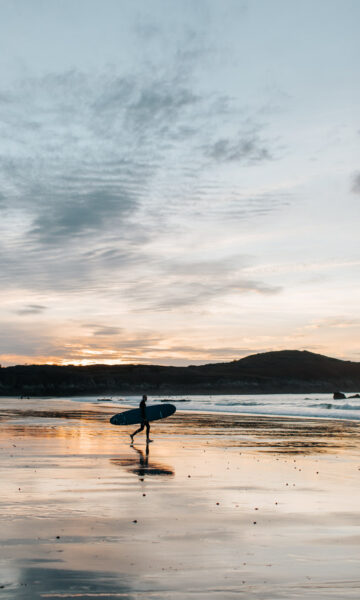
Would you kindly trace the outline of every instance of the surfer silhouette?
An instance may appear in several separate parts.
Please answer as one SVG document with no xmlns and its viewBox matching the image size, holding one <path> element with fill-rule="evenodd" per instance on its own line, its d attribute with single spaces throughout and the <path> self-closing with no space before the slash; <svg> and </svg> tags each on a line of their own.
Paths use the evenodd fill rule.
<svg viewBox="0 0 360 600">
<path fill-rule="evenodd" d="M 146 426 L 146 442 L 147 444 L 153 441 L 149 438 L 150 432 L 150 424 L 148 420 L 146 418 L 146 408 L 147 396 L 143 394 L 139 407 L 141 415 L 141 424 L 140 426 L 134 433 L 130 434 L 131 442 L 132 444 L 134 440 L 134 436 L 143 431 Z"/>
</svg>

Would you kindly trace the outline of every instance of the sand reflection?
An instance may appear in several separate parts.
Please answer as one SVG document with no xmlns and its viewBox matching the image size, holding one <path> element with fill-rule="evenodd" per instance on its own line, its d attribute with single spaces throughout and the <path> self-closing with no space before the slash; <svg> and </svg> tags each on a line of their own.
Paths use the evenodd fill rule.
<svg viewBox="0 0 360 600">
<path fill-rule="evenodd" d="M 2 587 L 7 600 L 40 600 L 46 598 L 116 598 L 129 599 L 133 598 L 132 589 L 126 582 L 126 575 L 93 570 L 79 570 L 30 566 L 12 570 L 11 577 L 6 572 L 2 574 L 5 582 Z M 35 564 L 43 561 L 34 560 Z M 17 576 L 14 576 L 17 570 Z"/>
<path fill-rule="evenodd" d="M 353 554 L 358 540 L 359 505 L 357 493 L 360 461 L 360 423 L 263 416 L 179 413 L 154 425 L 152 432 L 155 442 L 146 449 L 143 435 L 136 446 L 129 447 L 129 428 L 112 427 L 108 421 L 114 409 L 61 400 L 22 402 L 0 400 L 0 475 L 1 479 L 0 590 L 4 600 L 39 600 L 45 598 L 107 598 L 173 600 L 233 600 L 237 598 L 268 599 L 270 590 L 273 598 L 291 600 L 305 596 L 327 600 L 331 595 L 342 600 L 358 597 L 359 585 L 358 566 Z"/>
<path fill-rule="evenodd" d="M 168 466 L 154 461 L 149 461 L 150 450 L 150 446 L 147 444 L 145 452 L 142 449 L 135 446 L 131 446 L 131 450 L 135 452 L 136 456 L 127 458 L 116 458 L 110 459 L 111 464 L 124 468 L 129 472 L 136 474 L 141 478 L 145 478 L 147 476 L 157 476 L 170 477 L 175 475 L 175 471 Z"/>
</svg>

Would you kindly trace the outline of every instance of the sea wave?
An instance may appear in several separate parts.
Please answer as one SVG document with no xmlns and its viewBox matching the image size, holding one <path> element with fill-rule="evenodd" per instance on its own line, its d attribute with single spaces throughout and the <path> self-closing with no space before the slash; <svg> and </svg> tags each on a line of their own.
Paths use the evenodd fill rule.
<svg viewBox="0 0 360 600">
<path fill-rule="evenodd" d="M 308 407 L 317 408 L 333 409 L 342 410 L 360 410 L 360 405 L 344 404 L 338 405 L 340 404 L 326 403 L 315 403 L 317 404 L 312 404 Z"/>
<path fill-rule="evenodd" d="M 217 406 L 264 406 L 265 404 L 260 402 L 250 401 L 235 401 L 231 402 L 218 402 L 214 404 Z"/>
<path fill-rule="evenodd" d="M 166 399 L 161 399 L 161 402 L 167 403 L 180 402 L 191 402 L 191 400 L 189 399 L 179 398 L 181 399 L 175 398 L 171 399 L 165 398 Z"/>
</svg>

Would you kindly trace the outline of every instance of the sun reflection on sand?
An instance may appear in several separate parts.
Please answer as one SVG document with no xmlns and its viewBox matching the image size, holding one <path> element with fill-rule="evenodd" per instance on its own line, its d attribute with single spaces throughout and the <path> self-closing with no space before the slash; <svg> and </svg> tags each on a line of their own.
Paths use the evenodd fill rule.
<svg viewBox="0 0 360 600">
<path fill-rule="evenodd" d="M 336 453 L 352 448 L 359 438 L 359 424 L 355 422 L 304 418 L 278 417 L 201 413 L 178 413 L 165 421 L 158 421 L 153 426 L 157 434 L 168 436 L 174 439 L 187 435 L 201 443 L 204 438 L 209 438 L 209 443 L 214 446 L 226 446 L 250 448 L 276 453 Z M 15 400 L 1 402 L 0 421 L 7 427 L 2 429 L 2 436 L 50 438 L 67 441 L 76 440 L 77 449 L 81 448 L 85 451 L 95 451 L 101 453 L 111 451 L 119 440 L 128 440 L 129 430 L 125 427 L 114 427 L 109 425 L 109 418 L 113 413 L 113 407 L 89 402 L 75 408 L 73 402 L 67 404 L 65 409 L 48 407 L 43 403 L 40 409 L 36 400 L 22 400 L 20 408 Z"/>
<path fill-rule="evenodd" d="M 354 489 L 357 484 L 360 455 L 359 425 L 351 422 L 329 422 L 312 419 L 298 419 L 178 412 L 167 420 L 153 424 L 154 443 L 147 447 L 141 435 L 136 446 L 130 446 L 129 429 L 109 424 L 114 408 L 92 402 L 2 399 L 0 403 L 0 474 L 2 483 L 1 512 L 0 576 L 6 600 L 39 600 L 45 597 L 110 597 L 183 598 L 185 589 L 198 598 L 266 598 L 271 587 L 274 597 L 294 600 L 302 595 L 306 584 L 315 598 L 319 598 L 314 580 L 328 592 L 331 580 L 337 578 L 340 599 L 351 598 L 357 584 L 357 565 L 349 559 L 349 548 L 355 548 L 358 504 Z"/>
</svg>

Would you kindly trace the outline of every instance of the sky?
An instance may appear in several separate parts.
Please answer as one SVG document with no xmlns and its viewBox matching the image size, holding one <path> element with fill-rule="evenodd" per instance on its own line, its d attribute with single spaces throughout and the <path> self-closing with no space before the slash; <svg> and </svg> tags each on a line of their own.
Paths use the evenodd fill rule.
<svg viewBox="0 0 360 600">
<path fill-rule="evenodd" d="M 360 2 L 349 0 L 79 0 L 0 0 L 0 362 L 3 366 L 28 363 L 86 364 L 144 363 L 182 365 L 235 360 L 254 353 L 286 349 L 307 350 L 348 360 L 360 361 L 360 35 Z"/>
</svg>

